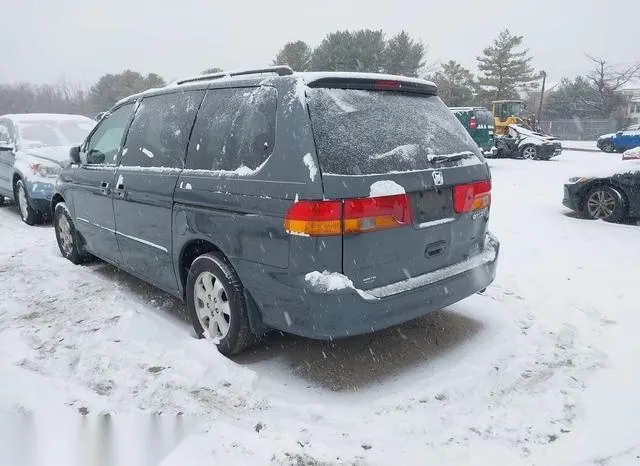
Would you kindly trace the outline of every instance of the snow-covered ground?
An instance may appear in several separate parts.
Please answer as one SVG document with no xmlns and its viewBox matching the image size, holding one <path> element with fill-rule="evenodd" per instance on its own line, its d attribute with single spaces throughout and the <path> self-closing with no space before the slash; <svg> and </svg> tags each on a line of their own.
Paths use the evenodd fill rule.
<svg viewBox="0 0 640 466">
<path fill-rule="evenodd" d="M 640 352 L 638 274 L 640 259 L 640 227 L 579 220 L 561 205 L 563 182 L 585 169 L 604 168 L 613 160 L 601 154 L 567 151 L 553 161 L 490 160 L 494 181 L 491 227 L 502 242 L 498 278 L 484 295 L 476 295 L 449 308 L 389 330 L 337 342 L 320 342 L 276 333 L 264 345 L 228 361 L 205 341 L 196 341 L 177 301 L 101 262 L 78 267 L 60 258 L 51 226 L 27 227 L 10 206 L 0 210 L 0 464 L 78 465 L 339 464 L 484 464 L 633 465 L 640 455 L 640 438 L 635 428 L 640 415 L 638 356 Z"/>
</svg>

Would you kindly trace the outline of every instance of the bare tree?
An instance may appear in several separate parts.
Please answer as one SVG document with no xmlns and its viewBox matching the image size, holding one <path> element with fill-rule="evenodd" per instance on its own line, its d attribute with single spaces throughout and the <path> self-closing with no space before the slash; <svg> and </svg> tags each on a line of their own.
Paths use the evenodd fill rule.
<svg viewBox="0 0 640 466">
<path fill-rule="evenodd" d="M 593 63 L 593 70 L 585 76 L 594 86 L 597 92 L 595 99 L 581 99 L 585 105 L 589 106 L 597 110 L 606 115 L 615 115 L 627 102 L 626 97 L 620 92 L 624 86 L 634 79 L 640 78 L 640 62 L 620 69 L 613 67 L 606 59 L 599 57 L 594 57 L 586 55 Z"/>
</svg>

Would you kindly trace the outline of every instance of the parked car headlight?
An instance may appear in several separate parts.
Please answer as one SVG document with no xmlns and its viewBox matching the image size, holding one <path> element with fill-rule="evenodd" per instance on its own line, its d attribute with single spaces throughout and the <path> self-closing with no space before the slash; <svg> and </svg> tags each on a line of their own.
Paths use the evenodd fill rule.
<svg viewBox="0 0 640 466">
<path fill-rule="evenodd" d="M 56 178 L 62 171 L 61 167 L 49 165 L 45 165 L 36 163 L 33 164 L 29 164 L 34 174 L 42 177 L 51 178 Z"/>
</svg>

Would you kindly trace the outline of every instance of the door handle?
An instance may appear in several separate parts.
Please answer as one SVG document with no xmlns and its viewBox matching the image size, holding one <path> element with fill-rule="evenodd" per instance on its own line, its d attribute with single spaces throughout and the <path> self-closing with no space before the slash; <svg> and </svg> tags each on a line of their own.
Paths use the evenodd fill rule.
<svg viewBox="0 0 640 466">
<path fill-rule="evenodd" d="M 110 192 L 109 186 L 110 186 L 108 182 L 103 181 L 100 185 L 101 192 L 104 194 L 109 194 Z"/>
<path fill-rule="evenodd" d="M 116 186 L 115 191 L 119 197 L 125 198 L 126 200 L 127 196 L 127 192 L 123 183 L 118 183 Z"/>
</svg>

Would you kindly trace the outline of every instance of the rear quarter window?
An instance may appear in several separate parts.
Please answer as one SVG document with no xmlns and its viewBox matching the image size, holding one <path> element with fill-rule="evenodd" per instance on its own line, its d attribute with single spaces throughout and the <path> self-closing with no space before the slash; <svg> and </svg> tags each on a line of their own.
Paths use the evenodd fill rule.
<svg viewBox="0 0 640 466">
<path fill-rule="evenodd" d="M 277 92 L 274 88 L 264 86 L 254 88 L 214 89 L 208 91 L 197 117 L 192 135 L 187 158 L 187 169 L 222 171 L 239 171 L 254 170 L 264 163 L 273 151 L 275 139 Z"/>
<path fill-rule="evenodd" d="M 476 144 L 455 116 L 437 96 L 381 91 L 342 89 L 315 88 L 308 90 L 308 101 L 319 160 L 324 173 L 346 175 L 362 175 L 412 171 L 433 168 L 431 160 L 434 156 L 447 156 L 463 154 L 465 158 L 476 157 L 479 151 Z"/>
</svg>

